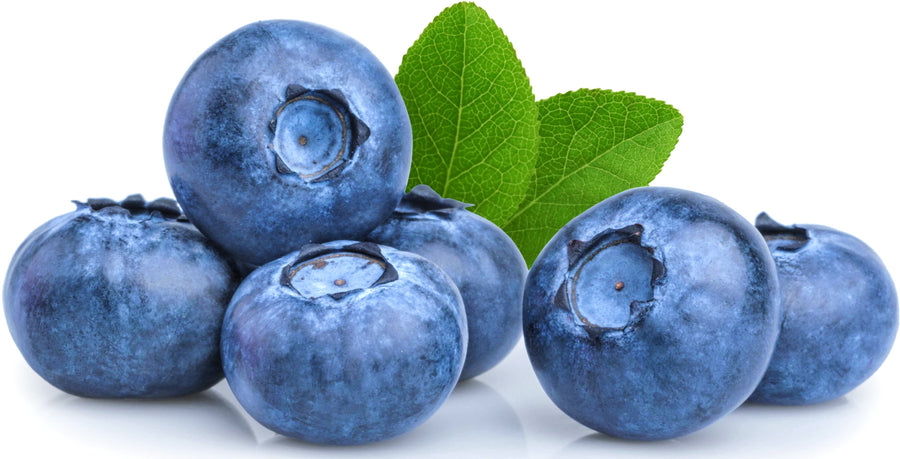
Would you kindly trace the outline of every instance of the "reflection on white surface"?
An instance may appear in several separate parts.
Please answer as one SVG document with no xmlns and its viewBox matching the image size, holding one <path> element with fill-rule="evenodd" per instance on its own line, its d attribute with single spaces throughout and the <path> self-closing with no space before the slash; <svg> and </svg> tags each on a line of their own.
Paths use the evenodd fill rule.
<svg viewBox="0 0 900 459">
<path fill-rule="evenodd" d="M 110 400 L 81 398 L 61 393 L 41 408 L 42 415 L 50 422 L 50 427 L 65 431 L 68 435 L 79 438 L 85 443 L 104 450 L 146 454 L 156 454 L 161 457 L 174 451 L 191 450 L 211 440 L 221 448 L 250 450 L 255 444 L 253 433 L 238 409 L 226 400 L 216 391 L 209 390 L 198 394 L 177 398 L 161 400 Z"/>
<path fill-rule="evenodd" d="M 807 457 L 821 456 L 852 437 L 864 414 L 858 406 L 843 398 L 831 402 L 807 407 L 785 407 L 748 404 L 740 407 L 734 412 L 707 428 L 687 436 L 667 441 L 645 442 L 618 439 L 595 433 L 584 436 L 569 444 L 560 451 L 561 455 L 574 456 L 600 450 L 613 454 L 618 457 L 643 457 L 664 453 L 670 457 L 758 457 L 762 456 Z"/>
<path fill-rule="evenodd" d="M 509 403 L 488 385 L 476 380 L 465 382 L 456 388 L 447 401 L 434 416 L 412 431 L 399 437 L 374 444 L 349 447 L 334 447 L 309 444 L 278 435 L 262 443 L 263 450 L 290 453 L 297 457 L 320 453 L 349 457 L 397 457 L 401 455 L 416 457 L 475 457 L 487 455 L 494 456 L 523 457 L 526 453 L 524 432 L 520 421 Z"/>
</svg>

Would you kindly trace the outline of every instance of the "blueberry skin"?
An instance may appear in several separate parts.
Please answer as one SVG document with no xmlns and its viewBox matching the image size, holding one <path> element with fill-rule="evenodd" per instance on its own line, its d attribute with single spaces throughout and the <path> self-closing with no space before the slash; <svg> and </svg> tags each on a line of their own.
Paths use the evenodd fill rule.
<svg viewBox="0 0 900 459">
<path fill-rule="evenodd" d="M 556 405 L 578 422 L 608 435 L 630 439 L 649 440 L 675 438 L 700 429 L 736 408 L 751 394 L 765 371 L 777 337 L 780 314 L 779 291 L 774 263 L 762 237 L 748 221 L 715 199 L 693 192 L 664 187 L 645 187 L 625 191 L 599 203 L 565 225 L 544 248 L 533 265 L 526 281 L 523 317 L 526 348 L 541 385 Z"/>
<path fill-rule="evenodd" d="M 448 396 L 458 380 L 465 357 L 467 337 L 465 311 L 457 289 L 441 268 L 416 255 L 371 243 L 336 241 L 320 245 L 312 244 L 258 268 L 245 279 L 234 296 L 225 317 L 222 334 L 222 357 L 226 378 L 238 401 L 252 417 L 273 431 L 309 442 L 346 445 L 374 442 L 405 433 L 429 418 Z"/>
<path fill-rule="evenodd" d="M 201 55 L 188 70 L 171 99 L 164 130 L 164 156 L 170 183 L 187 216 L 202 232 L 241 261 L 259 266 L 308 243 L 344 239 L 360 239 L 392 213 L 405 190 L 411 163 L 411 129 L 405 105 L 391 75 L 370 51 L 348 36 L 319 25 L 297 21 L 275 20 L 252 23 L 226 36 Z"/>
<path fill-rule="evenodd" d="M 449 275 L 458 288 L 465 305 L 469 337 L 467 355 L 460 380 L 472 378 L 494 367 L 508 355 L 521 336 L 521 305 L 527 266 L 515 243 L 498 227 L 489 221 L 465 209 L 469 205 L 450 199 L 443 199 L 427 185 L 418 185 L 403 197 L 399 206 L 388 219 L 367 236 L 367 240 L 417 254 L 435 263 Z"/>
<path fill-rule="evenodd" d="M 102 398 L 157 398 L 179 396 L 204 390 L 222 379 L 219 346 L 221 319 L 239 280 L 231 260 L 182 217 L 174 200 L 162 199 L 146 204 L 137 194 L 119 203 L 106 199 L 89 200 L 87 204 L 79 203 L 76 211 L 54 218 L 30 234 L 14 255 L 4 284 L 3 299 L 5 314 L 12 337 L 28 364 L 43 378 L 61 390 L 78 396 Z"/>
<path fill-rule="evenodd" d="M 750 398 L 752 402 L 782 405 L 803 405 L 824 402 L 844 395 L 868 379 L 881 365 L 890 351 L 898 329 L 898 298 L 895 286 L 885 266 L 872 249 L 855 237 L 828 227 L 816 225 L 783 226 L 762 213 L 757 219 L 757 227 L 766 238 L 777 268 L 782 292 L 783 320 L 773 356 L 765 376 Z"/>
</svg>

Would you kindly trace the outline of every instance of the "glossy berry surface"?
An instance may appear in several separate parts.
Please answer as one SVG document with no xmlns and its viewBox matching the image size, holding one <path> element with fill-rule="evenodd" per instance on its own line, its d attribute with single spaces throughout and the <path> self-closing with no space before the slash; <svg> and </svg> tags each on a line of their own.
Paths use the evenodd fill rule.
<svg viewBox="0 0 900 459">
<path fill-rule="evenodd" d="M 466 340 L 465 312 L 458 291 L 448 276 L 432 263 L 416 255 L 367 242 L 339 241 L 310 245 L 256 269 L 242 283 L 231 302 L 224 321 L 222 336 L 222 357 L 227 380 L 238 401 L 258 422 L 281 434 L 312 442 L 345 445 L 385 440 L 408 431 L 424 421 L 443 403 L 457 382 L 465 358 Z"/>
<path fill-rule="evenodd" d="M 534 369 L 544 390 L 557 406 L 580 423 L 606 434 L 629 439 L 653 440 L 678 437 L 700 429 L 736 408 L 749 396 L 764 373 L 777 336 L 780 310 L 776 269 L 763 239 L 751 224 L 717 200 L 689 191 L 659 187 L 646 187 L 625 191 L 597 204 L 564 226 L 542 250 L 527 277 L 523 313 L 525 344 Z"/>
<path fill-rule="evenodd" d="M 898 330 L 898 300 L 896 288 L 884 264 L 871 248 L 851 235 L 820 225 L 782 226 L 762 213 L 757 219 L 756 226 L 765 237 L 776 264 L 783 297 L 783 323 L 773 356 L 766 374 L 750 400 L 756 402 L 783 405 L 803 405 L 824 402 L 844 395 L 865 381 L 878 369 L 889 353 Z"/>
<path fill-rule="evenodd" d="M 507 356 L 521 336 L 521 304 L 527 267 L 521 254 L 512 240 L 498 227 L 489 221 L 465 209 L 469 205 L 450 199 L 443 199 L 427 185 L 418 185 L 406 194 L 392 216 L 367 236 L 367 240 L 418 254 L 438 265 L 454 280 L 465 305 L 469 336 L 467 355 L 460 379 L 472 378 L 492 368 Z"/>
<path fill-rule="evenodd" d="M 153 398 L 183 395 L 203 390 L 222 379 L 219 344 L 221 322 L 229 300 L 239 281 L 232 262 L 183 217 L 172 199 L 160 199 L 147 203 L 137 194 L 119 202 L 97 198 L 78 204 L 76 210 L 47 222 L 29 235 L 14 255 L 4 284 L 3 299 L 6 318 L 12 337 L 28 364 L 43 378 L 61 390 L 80 396 L 110 398 Z"/>
<path fill-rule="evenodd" d="M 391 75 L 370 51 L 351 38 L 326 27 L 299 21 L 276 20 L 252 23 L 228 35 L 202 54 L 186 73 L 171 99 L 164 132 L 165 163 L 171 186 L 186 215 L 206 235 L 242 261 L 258 266 L 310 243 L 344 239 L 360 239 L 393 212 L 405 189 L 411 162 L 411 130 L 405 106 Z"/>
</svg>

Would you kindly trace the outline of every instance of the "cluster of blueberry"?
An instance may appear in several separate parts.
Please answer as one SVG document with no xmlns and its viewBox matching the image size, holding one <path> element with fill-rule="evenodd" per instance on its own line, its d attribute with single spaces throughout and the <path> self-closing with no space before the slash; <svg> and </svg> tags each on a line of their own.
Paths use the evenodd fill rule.
<svg viewBox="0 0 900 459">
<path fill-rule="evenodd" d="M 444 401 L 460 379 L 475 377 L 499 363 L 521 338 L 521 300 L 528 266 L 512 240 L 497 226 L 465 209 L 468 205 L 442 197 L 423 184 L 404 194 L 412 160 L 412 133 L 404 102 L 391 75 L 370 51 L 349 37 L 319 25 L 295 21 L 268 21 L 250 24 L 221 39 L 194 62 L 172 97 L 165 125 L 164 152 L 167 171 L 177 200 L 146 201 L 136 194 L 120 202 L 94 198 L 37 229 L 14 254 L 3 292 L 9 330 L 26 360 L 43 378 L 64 391 L 85 397 L 172 397 L 206 389 L 225 376 L 239 403 L 258 421 L 277 432 L 314 442 L 349 444 L 371 442 L 399 435 L 426 420 Z"/>
<path fill-rule="evenodd" d="M 528 354 L 544 390 L 563 411 L 589 427 L 618 437 L 645 439 L 673 438 L 702 428 L 748 400 L 784 404 L 816 403 L 842 395 L 873 374 L 890 350 L 898 325 L 897 292 L 885 268 L 871 249 L 849 235 L 818 226 L 784 227 L 762 215 L 754 226 L 716 200 L 685 190 L 656 187 L 632 189 L 599 203 L 558 231 L 529 270 L 514 243 L 498 227 L 421 184 L 405 194 L 412 152 L 409 118 L 392 77 L 368 50 L 349 37 L 322 26 L 294 21 L 266 21 L 242 27 L 213 45 L 190 68 L 172 98 L 163 136 L 166 167 L 177 200 L 92 199 L 35 230 L 15 253 L 4 285 L 3 302 L 12 337 L 30 366 L 55 387 L 85 397 L 171 397 L 204 390 L 224 377 L 246 412 L 273 431 L 312 442 L 354 444 L 383 440 L 409 431 L 436 411 L 460 379 L 473 378 L 501 362 L 524 332 Z"/>
<path fill-rule="evenodd" d="M 872 375 L 887 357 L 899 326 L 897 289 L 883 263 L 869 247 L 848 234 L 820 226 L 781 226 L 762 213 L 754 226 L 721 202 L 695 192 L 663 187 L 648 187 L 631 189 L 600 202 L 564 226 L 543 249 L 528 273 L 523 303 L 524 338 L 532 365 L 544 390 L 563 411 L 586 426 L 617 437 L 646 440 L 674 438 L 698 430 L 730 412 L 746 401 L 784 405 L 802 405 L 828 401 L 847 393 Z"/>
</svg>

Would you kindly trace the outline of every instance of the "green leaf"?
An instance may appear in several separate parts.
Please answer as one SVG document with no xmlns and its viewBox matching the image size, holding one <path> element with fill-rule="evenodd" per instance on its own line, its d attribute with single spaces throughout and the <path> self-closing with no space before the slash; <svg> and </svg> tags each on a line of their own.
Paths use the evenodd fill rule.
<svg viewBox="0 0 900 459">
<path fill-rule="evenodd" d="M 540 122 L 540 143 L 535 175 L 531 181 L 527 196 L 518 209 L 502 227 L 516 243 L 530 265 L 550 238 L 570 220 L 600 201 L 626 189 L 647 185 L 659 172 L 675 145 L 682 130 L 683 118 L 677 110 L 663 102 L 630 93 L 583 89 L 551 97 L 538 102 Z"/>
<path fill-rule="evenodd" d="M 474 204 L 473 211 L 498 224 L 503 222 L 519 208 L 533 174 L 538 142 L 537 108 L 529 80 L 508 39 L 484 10 L 471 3 L 458 3 L 442 11 L 423 32 L 404 57 L 395 79 L 405 102 L 412 124 L 414 153 L 409 185 L 426 184 L 443 196 Z"/>
</svg>

